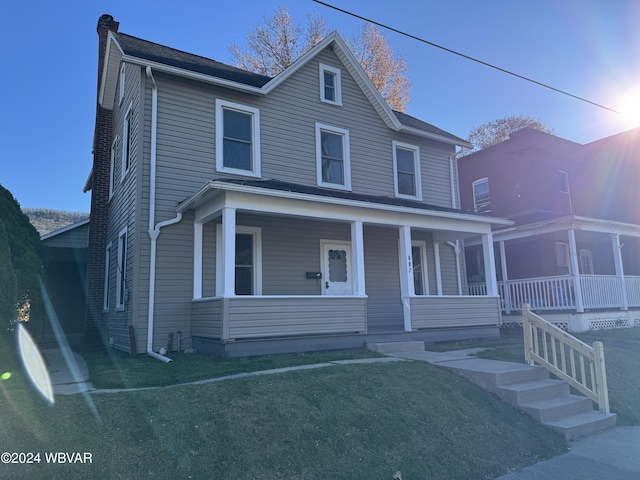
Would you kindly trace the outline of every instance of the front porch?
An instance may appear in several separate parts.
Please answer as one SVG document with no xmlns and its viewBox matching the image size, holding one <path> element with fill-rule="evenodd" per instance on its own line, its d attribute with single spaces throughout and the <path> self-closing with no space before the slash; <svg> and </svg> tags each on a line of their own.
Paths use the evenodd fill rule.
<svg viewBox="0 0 640 480">
<path fill-rule="evenodd" d="M 285 351 L 293 345 L 307 345 L 319 348 L 358 348 L 372 335 L 417 335 L 424 338 L 443 338 L 442 330 L 453 332 L 447 339 L 460 338 L 462 330 L 474 336 L 497 335 L 500 315 L 496 285 L 483 297 L 466 295 L 460 240 L 478 234 L 483 236 L 485 245 L 491 246 L 490 219 L 479 216 L 366 202 L 348 198 L 340 201 L 330 197 L 218 182 L 212 182 L 202 192 L 182 205 L 183 211 L 193 210 L 193 297 L 191 303 L 191 333 L 196 349 L 227 353 L 258 346 L 261 351 L 280 344 L 275 351 Z M 493 265 L 492 249 L 487 247 L 488 265 Z M 432 335 L 420 335 L 428 329 Z"/>
</svg>

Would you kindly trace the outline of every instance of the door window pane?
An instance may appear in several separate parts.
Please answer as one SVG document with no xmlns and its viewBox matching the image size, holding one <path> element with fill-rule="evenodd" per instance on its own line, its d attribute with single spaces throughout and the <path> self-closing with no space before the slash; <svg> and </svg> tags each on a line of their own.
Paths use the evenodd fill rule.
<svg viewBox="0 0 640 480">
<path fill-rule="evenodd" d="M 329 250 L 328 253 L 329 279 L 330 282 L 347 282 L 347 255 L 345 250 Z"/>
</svg>

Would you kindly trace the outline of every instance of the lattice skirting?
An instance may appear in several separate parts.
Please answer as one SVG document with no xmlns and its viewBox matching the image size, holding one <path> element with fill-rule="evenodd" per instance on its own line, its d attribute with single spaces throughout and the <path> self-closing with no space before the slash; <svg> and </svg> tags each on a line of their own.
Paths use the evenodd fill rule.
<svg viewBox="0 0 640 480">
<path fill-rule="evenodd" d="M 513 321 L 511 322 L 503 322 L 501 328 L 508 330 L 516 330 L 514 329 L 522 330 L 522 322 Z M 550 323 L 567 332 L 569 332 L 569 322 L 557 322 L 551 321 Z"/>
<path fill-rule="evenodd" d="M 594 320 L 590 322 L 590 329 L 594 330 L 605 329 L 621 328 L 625 327 L 629 327 L 629 323 L 627 319 L 623 318 L 613 319 Z M 637 325 L 639 319 L 635 319 L 636 325 Z"/>
</svg>

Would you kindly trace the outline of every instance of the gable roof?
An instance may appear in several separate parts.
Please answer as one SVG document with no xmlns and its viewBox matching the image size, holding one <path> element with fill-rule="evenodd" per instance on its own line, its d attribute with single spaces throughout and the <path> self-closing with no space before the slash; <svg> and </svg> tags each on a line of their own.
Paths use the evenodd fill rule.
<svg viewBox="0 0 640 480">
<path fill-rule="evenodd" d="M 162 45 L 122 33 L 109 31 L 103 76 L 100 81 L 99 102 L 104 108 L 111 109 L 116 96 L 117 81 L 120 62 L 127 62 L 169 73 L 219 85 L 257 95 L 266 95 L 286 80 L 327 47 L 331 47 L 345 67 L 355 80 L 387 126 L 393 130 L 420 136 L 452 145 L 471 147 L 465 140 L 409 115 L 392 110 L 382 97 L 337 32 L 331 33 L 317 45 L 304 54 L 285 70 L 273 78 L 251 72 L 207 58 Z"/>
</svg>

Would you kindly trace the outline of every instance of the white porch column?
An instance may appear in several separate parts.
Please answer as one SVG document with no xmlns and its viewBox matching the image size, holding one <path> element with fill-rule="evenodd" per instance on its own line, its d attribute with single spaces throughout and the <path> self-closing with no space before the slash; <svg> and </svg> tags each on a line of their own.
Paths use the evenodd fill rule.
<svg viewBox="0 0 640 480">
<path fill-rule="evenodd" d="M 364 251 L 363 230 L 363 223 L 360 221 L 355 221 L 351 223 L 351 240 L 353 281 L 354 279 L 353 294 L 357 296 L 366 296 L 365 281 Z"/>
<path fill-rule="evenodd" d="M 410 304 L 410 297 L 415 296 L 415 291 L 413 279 L 413 267 L 411 241 L 411 228 L 407 226 L 402 226 L 399 231 L 400 235 L 400 251 L 399 255 L 400 259 L 400 275 L 401 293 L 404 316 L 404 331 L 412 331 L 411 313 Z"/>
<path fill-rule="evenodd" d="M 226 207 L 222 209 L 222 240 L 221 244 L 222 250 L 221 261 L 222 265 L 220 270 L 221 276 L 219 280 L 221 288 L 220 291 L 222 297 L 230 297 L 235 296 L 235 257 L 236 209 Z"/>
<path fill-rule="evenodd" d="M 503 282 L 503 288 L 504 296 L 503 300 L 506 314 L 511 314 L 511 306 L 510 289 L 508 283 L 508 274 L 507 270 L 506 257 L 505 246 L 504 241 L 500 241 L 499 244 L 500 255 L 501 265 L 501 270 Z"/>
<path fill-rule="evenodd" d="M 434 242 L 435 271 L 436 273 L 436 293 L 439 297 L 443 295 L 442 280 L 441 270 L 440 247 L 440 242 Z"/>
<path fill-rule="evenodd" d="M 482 241 L 485 276 L 485 280 L 488 296 L 499 296 L 497 285 L 495 263 L 493 245 L 493 237 L 491 233 L 482 235 Z"/>
<path fill-rule="evenodd" d="M 193 269 L 194 274 L 193 283 L 193 299 L 202 299 L 202 286 L 203 258 L 203 224 L 198 222 L 194 222 L 194 233 L 193 262 L 194 260 Z"/>
<path fill-rule="evenodd" d="M 574 280 L 574 284 L 576 304 L 576 311 L 580 313 L 584 312 L 584 305 L 581 287 L 578 257 L 575 236 L 575 230 L 569 228 L 568 233 L 570 256 L 572 271 Z"/>
<path fill-rule="evenodd" d="M 620 238 L 619 234 L 611 235 L 613 251 L 616 275 L 620 278 L 623 305 L 621 307 L 622 310 L 628 310 L 628 299 L 623 265 Z"/>
</svg>

